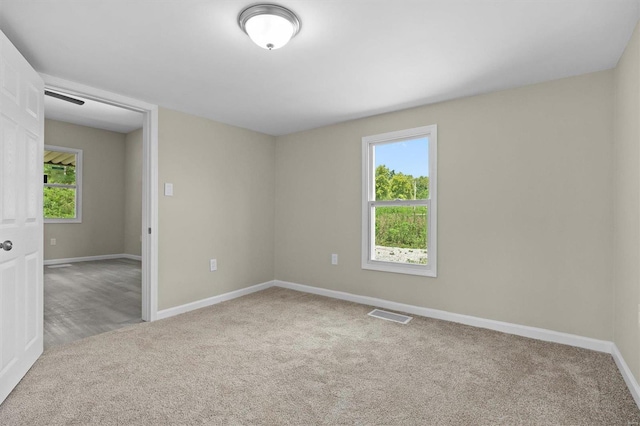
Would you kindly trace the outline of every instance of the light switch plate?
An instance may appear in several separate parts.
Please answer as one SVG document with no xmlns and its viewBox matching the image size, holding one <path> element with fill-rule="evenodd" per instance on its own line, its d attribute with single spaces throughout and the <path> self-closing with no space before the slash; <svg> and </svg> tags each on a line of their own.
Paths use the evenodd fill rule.
<svg viewBox="0 0 640 426">
<path fill-rule="evenodd" d="M 164 186 L 164 195 L 167 196 L 173 196 L 173 184 L 171 183 L 165 183 Z"/>
</svg>

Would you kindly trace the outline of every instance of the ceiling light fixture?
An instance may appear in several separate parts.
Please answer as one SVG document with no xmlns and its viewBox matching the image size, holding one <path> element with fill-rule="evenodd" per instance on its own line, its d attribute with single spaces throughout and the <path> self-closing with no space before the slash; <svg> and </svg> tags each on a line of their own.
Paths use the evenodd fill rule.
<svg viewBox="0 0 640 426">
<path fill-rule="evenodd" d="M 299 18 L 290 10 L 274 4 L 257 4 L 246 8 L 238 15 L 238 23 L 242 30 L 259 46 L 265 49 L 272 50 L 280 48 L 286 44 L 299 32 L 301 24 Z"/>
</svg>

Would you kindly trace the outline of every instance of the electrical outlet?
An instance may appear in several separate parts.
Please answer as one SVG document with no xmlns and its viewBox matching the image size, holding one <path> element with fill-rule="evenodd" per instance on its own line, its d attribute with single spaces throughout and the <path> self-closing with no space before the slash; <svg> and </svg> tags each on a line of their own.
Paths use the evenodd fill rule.
<svg viewBox="0 0 640 426">
<path fill-rule="evenodd" d="M 217 260 L 215 259 L 210 259 L 210 271 L 212 272 L 217 270 Z"/>
<path fill-rule="evenodd" d="M 171 183 L 165 183 L 164 186 L 164 195 L 167 196 L 172 196 L 174 195 L 173 190 L 173 184 Z"/>
<path fill-rule="evenodd" d="M 337 265 L 338 263 L 338 254 L 332 254 L 331 257 L 331 264 L 333 265 Z"/>
<path fill-rule="evenodd" d="M 50 240 L 50 244 L 51 246 L 55 246 L 57 243 L 57 242 L 56 238 L 51 238 Z"/>
</svg>

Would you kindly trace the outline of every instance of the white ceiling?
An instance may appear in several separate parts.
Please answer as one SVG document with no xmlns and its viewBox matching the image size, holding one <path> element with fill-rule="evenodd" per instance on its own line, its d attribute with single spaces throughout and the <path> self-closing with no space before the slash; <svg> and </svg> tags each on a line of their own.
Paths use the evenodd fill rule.
<svg viewBox="0 0 640 426">
<path fill-rule="evenodd" d="M 274 135 L 279 135 L 414 106 L 545 81 L 615 67 L 639 17 L 637 0 L 284 0 L 276 2 L 295 11 L 301 19 L 302 30 L 287 46 L 271 52 L 254 45 L 237 25 L 237 14 L 255 0 L 172 0 L 160 1 L 138 0 L 0 0 L 0 27 L 38 71 L 174 109 Z"/>
<path fill-rule="evenodd" d="M 141 128 L 143 124 L 143 114 L 139 112 L 133 111 L 73 95 L 68 95 L 74 98 L 85 101 L 85 105 L 79 105 L 49 96 L 45 96 L 45 118 L 56 120 L 122 133 L 128 133 L 134 130 Z"/>
</svg>

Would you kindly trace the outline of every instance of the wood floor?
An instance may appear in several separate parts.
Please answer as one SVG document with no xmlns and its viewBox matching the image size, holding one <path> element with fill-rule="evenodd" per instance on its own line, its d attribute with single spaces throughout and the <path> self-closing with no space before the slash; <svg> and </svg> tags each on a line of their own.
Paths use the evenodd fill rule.
<svg viewBox="0 0 640 426">
<path fill-rule="evenodd" d="M 123 327 L 127 325 L 141 322 L 141 262 L 128 259 L 109 260 L 73 263 L 66 267 L 53 268 L 45 266 L 44 271 L 44 349 Z"/>
</svg>

